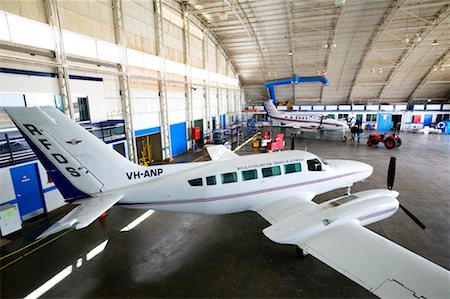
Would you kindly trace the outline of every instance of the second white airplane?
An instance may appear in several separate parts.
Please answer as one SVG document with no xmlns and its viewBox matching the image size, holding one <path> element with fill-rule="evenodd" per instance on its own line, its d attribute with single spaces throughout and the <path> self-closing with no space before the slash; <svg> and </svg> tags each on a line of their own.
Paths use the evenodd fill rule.
<svg viewBox="0 0 450 299">
<path fill-rule="evenodd" d="M 78 206 L 39 237 L 43 237 L 71 227 L 78 229 L 85 228 L 113 205 L 134 208 L 144 208 L 167 211 L 209 214 L 225 214 L 250 210 L 258 213 L 272 224 L 262 231 L 270 239 L 281 244 L 295 244 L 301 253 L 312 255 L 362 286 L 379 297 L 450 298 L 449 271 L 364 228 L 368 224 L 382 220 L 394 214 L 398 209 L 397 192 L 386 189 L 369 190 L 344 196 L 319 204 L 311 201 L 316 195 L 336 189 L 349 186 L 370 176 L 373 170 L 370 165 L 356 161 L 340 160 L 325 161 L 314 154 L 302 151 L 289 151 L 240 157 L 223 146 L 207 148 L 213 161 L 148 167 L 143 167 L 130 162 L 56 109 L 51 107 L 22 108 L 12 107 L 5 110 L 26 139 L 66 200 Z"/>
<path fill-rule="evenodd" d="M 268 116 L 273 120 L 278 121 L 282 124 L 299 130 L 309 132 L 314 131 L 318 132 L 322 134 L 325 132 L 338 132 L 342 134 L 344 142 L 345 133 L 349 130 L 349 126 L 347 124 L 332 118 L 329 118 L 323 115 L 318 115 L 310 113 L 296 112 L 291 112 L 279 111 L 270 99 L 266 99 L 263 103 Z"/>
</svg>

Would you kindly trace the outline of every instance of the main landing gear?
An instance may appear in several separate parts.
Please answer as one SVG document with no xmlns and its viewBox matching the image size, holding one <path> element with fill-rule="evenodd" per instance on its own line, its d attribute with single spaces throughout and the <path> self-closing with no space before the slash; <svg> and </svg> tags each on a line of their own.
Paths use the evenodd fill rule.
<svg viewBox="0 0 450 299">
<path fill-rule="evenodd" d="M 303 258 L 309 254 L 298 246 L 296 246 L 296 253 L 297 257 L 302 258 Z"/>
</svg>

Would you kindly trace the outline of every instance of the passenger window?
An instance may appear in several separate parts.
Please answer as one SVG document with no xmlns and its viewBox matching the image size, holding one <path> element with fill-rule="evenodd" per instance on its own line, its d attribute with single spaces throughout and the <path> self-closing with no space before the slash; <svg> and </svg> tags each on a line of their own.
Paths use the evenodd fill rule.
<svg viewBox="0 0 450 299">
<path fill-rule="evenodd" d="M 235 172 L 230 172 L 232 173 L 227 173 L 221 174 L 222 182 L 224 184 L 237 182 L 237 173 Z"/>
<path fill-rule="evenodd" d="M 297 172 L 301 172 L 301 164 L 299 163 L 293 163 L 295 164 L 290 164 L 284 165 L 284 168 L 285 174 L 295 173 Z"/>
<path fill-rule="evenodd" d="M 281 175 L 281 170 L 280 166 L 273 166 L 275 167 L 262 168 L 262 171 L 263 177 L 268 177 Z"/>
<path fill-rule="evenodd" d="M 257 170 L 255 169 L 252 170 L 242 171 L 242 177 L 243 181 L 258 179 L 258 177 Z"/>
<path fill-rule="evenodd" d="M 198 178 L 190 180 L 187 182 L 191 185 L 189 186 L 202 186 L 203 184 L 202 178 Z"/>
<path fill-rule="evenodd" d="M 216 176 L 209 176 L 207 177 L 206 178 L 206 182 L 208 186 L 211 185 L 215 185 L 217 184 L 216 180 Z"/>
<path fill-rule="evenodd" d="M 312 160 L 307 160 L 308 170 L 311 171 L 322 171 L 322 166 L 321 162 L 317 159 L 310 159 Z"/>
</svg>

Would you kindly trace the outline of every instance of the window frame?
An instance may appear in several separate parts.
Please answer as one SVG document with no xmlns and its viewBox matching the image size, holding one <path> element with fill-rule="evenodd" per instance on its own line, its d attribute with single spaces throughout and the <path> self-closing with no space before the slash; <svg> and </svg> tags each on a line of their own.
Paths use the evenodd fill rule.
<svg viewBox="0 0 450 299">
<path fill-rule="evenodd" d="M 239 182 L 238 181 L 238 179 L 237 172 L 230 172 L 226 173 L 222 173 L 221 176 L 221 180 L 222 184 L 226 184 Z M 233 179 L 235 180 L 232 181 L 224 181 L 224 175 L 231 175 L 229 174 L 233 175 Z"/>
<path fill-rule="evenodd" d="M 296 163 L 292 163 L 283 165 L 284 170 L 284 174 L 289 174 L 302 172 L 302 166 L 300 162 Z M 298 172 L 296 168 L 295 169 L 294 167 L 294 171 L 290 171 L 288 172 L 286 167 L 289 166 L 294 166 L 295 168 L 295 165 L 298 165 L 299 167 L 299 168 Z"/>
<path fill-rule="evenodd" d="M 217 185 L 217 180 L 216 175 L 211 175 L 213 176 L 207 176 L 205 179 L 207 187 L 208 186 L 212 186 Z M 210 183 L 209 179 L 212 178 L 214 179 L 214 182 L 212 183 Z"/>
<path fill-rule="evenodd" d="M 274 176 L 278 176 L 282 174 L 281 172 L 281 168 L 278 164 L 277 166 L 267 167 L 261 168 L 261 170 L 263 178 L 274 177 Z M 272 170 L 271 171 L 270 175 L 264 173 L 265 169 L 266 170 L 268 169 Z M 273 169 L 277 169 L 278 167 L 278 173 L 276 174 L 275 175 Z"/>
<path fill-rule="evenodd" d="M 257 169 L 252 169 L 248 170 L 245 170 L 241 171 L 242 182 L 243 181 L 257 180 L 258 178 L 258 173 Z M 244 173 L 253 173 L 254 175 L 254 177 L 250 178 L 246 178 L 244 175 Z"/>
</svg>

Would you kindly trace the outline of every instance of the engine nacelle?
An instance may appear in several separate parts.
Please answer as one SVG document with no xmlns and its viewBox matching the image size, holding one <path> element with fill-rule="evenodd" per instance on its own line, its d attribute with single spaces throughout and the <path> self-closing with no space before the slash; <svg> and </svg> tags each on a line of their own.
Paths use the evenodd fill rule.
<svg viewBox="0 0 450 299">
<path fill-rule="evenodd" d="M 364 226 L 384 219 L 389 217 L 397 211 L 399 204 L 397 200 L 398 192 L 384 189 L 364 191 L 336 198 L 313 207 L 292 216 L 285 220 L 265 228 L 263 232 L 268 238 L 275 242 L 283 244 L 300 244 L 328 229 L 350 222 L 356 222 Z"/>
</svg>

